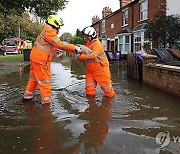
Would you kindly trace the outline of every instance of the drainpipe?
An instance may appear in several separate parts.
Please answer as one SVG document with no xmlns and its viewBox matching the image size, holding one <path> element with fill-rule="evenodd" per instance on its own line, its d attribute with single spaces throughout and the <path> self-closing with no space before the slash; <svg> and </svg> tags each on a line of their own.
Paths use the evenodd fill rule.
<svg viewBox="0 0 180 154">
<path fill-rule="evenodd" d="M 134 27 L 134 4 L 132 7 L 132 31 Z M 132 32 L 131 37 L 131 54 L 133 51 L 134 44 L 133 39 L 134 34 Z"/>
</svg>

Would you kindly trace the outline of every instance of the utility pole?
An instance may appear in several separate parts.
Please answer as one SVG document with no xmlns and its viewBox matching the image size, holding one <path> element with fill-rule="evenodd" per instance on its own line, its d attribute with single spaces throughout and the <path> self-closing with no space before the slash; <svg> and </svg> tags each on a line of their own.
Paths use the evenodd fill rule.
<svg viewBox="0 0 180 154">
<path fill-rule="evenodd" d="M 18 28 L 18 36 L 20 40 L 20 25 Z"/>
</svg>

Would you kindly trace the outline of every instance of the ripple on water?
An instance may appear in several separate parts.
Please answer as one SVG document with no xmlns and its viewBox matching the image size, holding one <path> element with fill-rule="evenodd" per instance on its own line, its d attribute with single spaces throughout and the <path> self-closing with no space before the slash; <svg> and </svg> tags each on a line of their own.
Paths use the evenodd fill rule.
<svg viewBox="0 0 180 154">
<path fill-rule="evenodd" d="M 151 120 L 158 121 L 165 121 L 169 119 L 166 117 L 156 117 Z"/>
</svg>

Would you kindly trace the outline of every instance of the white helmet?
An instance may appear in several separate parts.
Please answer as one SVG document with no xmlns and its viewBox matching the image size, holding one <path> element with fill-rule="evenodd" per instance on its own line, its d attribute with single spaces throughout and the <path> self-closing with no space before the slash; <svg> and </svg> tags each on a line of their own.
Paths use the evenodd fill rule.
<svg viewBox="0 0 180 154">
<path fill-rule="evenodd" d="M 92 27 L 88 27 L 84 28 L 82 32 L 83 32 L 83 34 L 91 36 L 93 38 L 94 38 L 98 35 L 97 34 L 94 28 Z"/>
</svg>

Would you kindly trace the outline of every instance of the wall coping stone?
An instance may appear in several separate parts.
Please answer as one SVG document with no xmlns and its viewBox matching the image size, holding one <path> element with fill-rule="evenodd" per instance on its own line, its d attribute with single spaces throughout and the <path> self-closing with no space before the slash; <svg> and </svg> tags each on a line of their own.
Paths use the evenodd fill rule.
<svg viewBox="0 0 180 154">
<path fill-rule="evenodd" d="M 147 59 L 151 59 L 158 58 L 156 57 L 158 56 L 149 54 L 145 54 L 143 55 L 142 56 L 142 57 Z"/>
<path fill-rule="evenodd" d="M 175 66 L 160 64 L 149 63 L 144 66 L 154 67 L 152 68 L 158 68 L 166 70 L 177 71 L 175 72 L 180 72 L 180 67 L 179 66 Z"/>
</svg>

